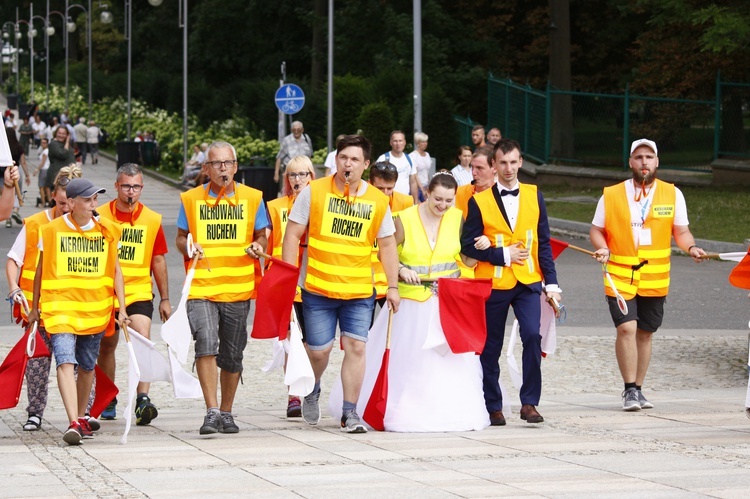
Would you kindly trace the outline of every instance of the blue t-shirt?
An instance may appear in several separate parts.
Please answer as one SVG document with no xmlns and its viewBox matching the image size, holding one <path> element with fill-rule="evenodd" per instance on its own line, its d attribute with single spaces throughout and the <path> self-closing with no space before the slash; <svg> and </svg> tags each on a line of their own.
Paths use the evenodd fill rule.
<svg viewBox="0 0 750 499">
<path fill-rule="evenodd" d="M 264 229 L 270 226 L 269 218 L 266 210 L 265 201 L 260 203 L 256 215 L 254 225 L 254 230 L 259 230 Z M 189 231 L 189 227 L 184 206 L 181 202 L 177 222 L 177 227 L 182 230 Z M 210 190 L 209 195 L 212 198 L 216 198 L 217 194 Z"/>
</svg>

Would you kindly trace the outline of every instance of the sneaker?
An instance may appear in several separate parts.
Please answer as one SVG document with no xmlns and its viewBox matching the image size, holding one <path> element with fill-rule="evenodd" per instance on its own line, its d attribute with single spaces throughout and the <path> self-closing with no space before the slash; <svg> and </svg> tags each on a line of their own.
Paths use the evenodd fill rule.
<svg viewBox="0 0 750 499">
<path fill-rule="evenodd" d="M 93 430 L 88 421 L 84 417 L 80 417 L 78 421 L 80 427 L 80 431 L 82 438 L 86 439 L 90 439 L 94 438 Z"/>
<path fill-rule="evenodd" d="M 108 420 L 116 420 L 116 410 L 117 400 L 115 397 L 109 404 L 104 411 L 100 414 L 101 419 Z"/>
<path fill-rule="evenodd" d="M 304 397 L 301 410 L 304 420 L 311 425 L 316 425 L 320 420 L 320 412 L 319 401 L 321 390 L 316 391 Z"/>
<path fill-rule="evenodd" d="M 341 431 L 349 433 L 366 433 L 367 431 L 366 427 L 362 424 L 361 420 L 356 411 L 350 411 L 342 415 L 341 422 Z"/>
<path fill-rule="evenodd" d="M 235 423 L 232 414 L 228 412 L 221 412 L 220 415 L 222 427 L 219 430 L 220 433 L 239 433 L 239 427 Z"/>
<path fill-rule="evenodd" d="M 624 390 L 622 394 L 623 404 L 623 411 L 639 411 L 641 408 L 638 395 L 638 390 L 635 388 L 629 388 Z"/>
<path fill-rule="evenodd" d="M 158 411 L 155 405 L 151 403 L 149 396 L 140 396 L 137 398 L 135 411 L 136 421 L 136 425 L 142 426 L 150 424 L 150 422 L 158 416 Z"/>
<path fill-rule="evenodd" d="M 654 405 L 646 399 L 641 390 L 637 390 L 638 394 L 638 399 L 641 409 L 650 409 L 654 407 Z"/>
<path fill-rule="evenodd" d="M 217 411 L 207 411 L 204 422 L 199 431 L 201 435 L 209 434 L 213 434 L 219 432 L 222 428 L 222 419 L 220 413 Z"/>
<path fill-rule="evenodd" d="M 23 219 L 21 218 L 20 213 L 16 210 L 14 210 L 11 215 L 12 219 L 18 224 L 22 224 L 23 223 Z"/>
<path fill-rule="evenodd" d="M 299 417 L 303 416 L 302 415 L 301 402 L 299 397 L 292 397 L 288 400 L 287 415 L 288 418 Z"/>
<path fill-rule="evenodd" d="M 6 220 L 5 227 L 8 228 L 12 228 L 12 222 L 10 218 Z"/>
<path fill-rule="evenodd" d="M 98 419 L 93 417 L 88 414 L 87 413 L 84 417 L 90 427 L 92 431 L 96 431 L 100 430 L 101 426 L 101 425 Z"/>
<path fill-rule="evenodd" d="M 81 425 L 76 421 L 72 421 L 69 427 L 63 435 L 63 440 L 69 445 L 80 445 L 82 438 Z"/>
</svg>

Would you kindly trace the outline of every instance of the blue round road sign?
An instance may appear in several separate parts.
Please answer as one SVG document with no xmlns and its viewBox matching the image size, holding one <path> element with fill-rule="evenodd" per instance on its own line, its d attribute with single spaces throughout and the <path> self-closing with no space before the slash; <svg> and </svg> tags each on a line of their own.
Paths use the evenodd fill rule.
<svg viewBox="0 0 750 499">
<path fill-rule="evenodd" d="M 285 84 L 278 89 L 275 95 L 275 103 L 277 108 L 284 113 L 290 115 L 296 114 L 303 108 L 305 101 L 305 97 L 304 93 L 300 87 L 294 84 Z"/>
</svg>

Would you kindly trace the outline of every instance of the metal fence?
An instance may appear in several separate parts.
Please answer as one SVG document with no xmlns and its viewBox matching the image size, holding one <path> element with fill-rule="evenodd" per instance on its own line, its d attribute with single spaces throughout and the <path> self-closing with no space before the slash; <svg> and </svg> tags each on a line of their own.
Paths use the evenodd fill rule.
<svg viewBox="0 0 750 499">
<path fill-rule="evenodd" d="M 505 137 L 514 138 L 522 144 L 526 156 L 538 162 L 627 167 L 630 142 L 644 136 L 656 141 L 659 148 L 660 163 L 662 167 L 709 171 L 711 161 L 719 157 L 750 158 L 750 84 L 723 82 L 718 74 L 715 99 L 711 100 L 694 100 L 663 98 L 630 94 L 628 87 L 624 94 L 610 94 L 562 91 L 549 86 L 543 91 L 490 76 L 488 80 L 488 107 L 487 128 L 499 127 Z M 469 143 L 471 127 L 475 124 L 470 119 L 456 117 L 462 143 Z"/>
</svg>

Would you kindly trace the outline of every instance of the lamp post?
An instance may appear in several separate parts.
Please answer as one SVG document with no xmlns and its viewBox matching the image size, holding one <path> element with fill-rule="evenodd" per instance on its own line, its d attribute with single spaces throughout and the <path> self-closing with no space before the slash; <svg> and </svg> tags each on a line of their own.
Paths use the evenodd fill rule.
<svg viewBox="0 0 750 499">
<path fill-rule="evenodd" d="M 63 44 L 65 51 L 65 77 L 66 99 L 66 111 L 68 106 L 68 29 L 71 23 L 69 18 L 64 13 L 57 11 L 49 11 L 49 0 L 47 4 L 48 10 L 47 19 L 52 14 L 58 15 L 62 18 L 63 34 Z M 49 92 L 49 64 L 47 61 L 47 95 Z M 54 27 L 50 30 L 47 30 L 49 36 L 54 35 Z M 66 0 L 65 12 L 67 13 L 68 3 Z"/>
<path fill-rule="evenodd" d="M 13 31 L 15 34 L 15 24 L 11 21 L 6 21 L 2 26 L 2 35 L 3 41 L 2 48 L 4 52 L 6 45 L 5 39 L 6 41 L 9 37 L 9 34 L 5 27 L 9 27 L 7 26 L 13 27 Z M 9 64 L 12 68 L 13 59 L 9 60 Z M 0 72 L 0 82 L 2 82 L 2 75 Z M 9 71 L 9 76 L 11 75 L 12 71 Z M 1 60 L 2 55 L 0 59 Z M 14 56 L 15 58 L 15 53 Z"/>
</svg>

